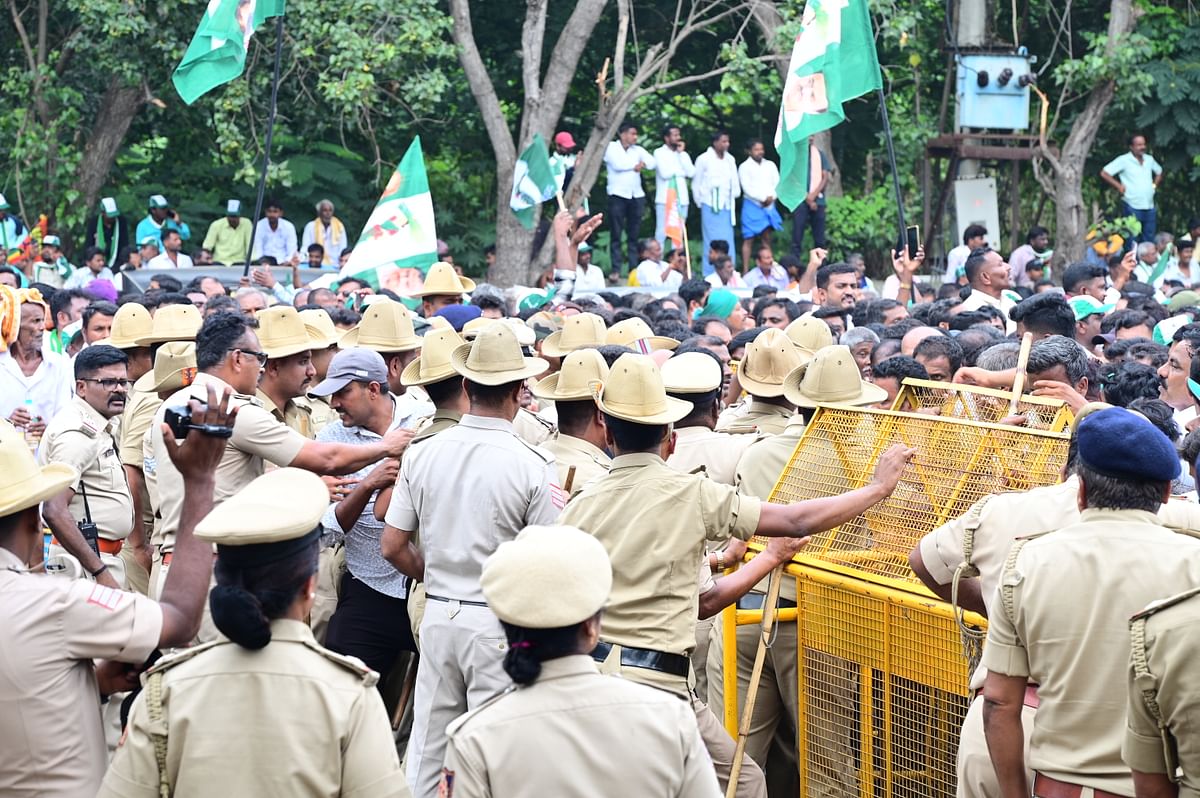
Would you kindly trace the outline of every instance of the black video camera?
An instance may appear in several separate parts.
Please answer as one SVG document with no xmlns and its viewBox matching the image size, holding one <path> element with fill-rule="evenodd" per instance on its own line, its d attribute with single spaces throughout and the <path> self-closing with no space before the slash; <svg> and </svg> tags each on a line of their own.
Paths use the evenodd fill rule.
<svg viewBox="0 0 1200 798">
<path fill-rule="evenodd" d="M 166 408 L 164 415 L 164 420 L 177 440 L 185 439 L 191 430 L 195 430 L 204 434 L 221 438 L 230 438 L 233 432 L 232 428 L 219 425 L 206 424 L 198 425 L 193 423 L 190 408 L 185 405 L 180 407 Z M 201 407 L 206 409 L 206 405 L 201 402 Z"/>
</svg>

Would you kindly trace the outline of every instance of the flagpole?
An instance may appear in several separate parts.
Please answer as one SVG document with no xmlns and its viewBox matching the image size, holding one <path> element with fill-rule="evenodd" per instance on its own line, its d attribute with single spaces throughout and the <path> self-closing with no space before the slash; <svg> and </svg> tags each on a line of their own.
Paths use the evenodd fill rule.
<svg viewBox="0 0 1200 798">
<path fill-rule="evenodd" d="M 897 205 L 897 213 L 899 229 L 899 236 L 897 241 L 902 242 L 901 246 L 907 248 L 906 225 L 901 190 L 894 147 L 893 136 L 887 111 L 885 95 L 881 85 L 878 91 L 883 126 L 885 134 Z"/>
<path fill-rule="evenodd" d="M 251 241 L 246 255 L 242 278 L 248 277 L 257 225 L 260 220 L 269 165 L 277 106 L 278 87 L 279 83 L 284 30 L 282 14 L 276 17 L 276 40 L 269 111 L 264 146 L 263 164 L 257 189 L 257 196 L 251 230 Z"/>
</svg>

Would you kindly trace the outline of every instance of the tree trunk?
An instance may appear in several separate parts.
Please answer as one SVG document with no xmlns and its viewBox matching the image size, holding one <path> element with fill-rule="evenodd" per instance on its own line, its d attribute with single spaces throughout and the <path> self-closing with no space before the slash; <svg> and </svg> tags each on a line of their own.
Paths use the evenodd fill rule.
<svg viewBox="0 0 1200 798">
<path fill-rule="evenodd" d="M 134 116 L 145 102 L 145 93 L 142 87 L 123 85 L 118 78 L 113 78 L 108 85 L 77 171 L 78 202 L 85 213 L 95 206 Z"/>
</svg>

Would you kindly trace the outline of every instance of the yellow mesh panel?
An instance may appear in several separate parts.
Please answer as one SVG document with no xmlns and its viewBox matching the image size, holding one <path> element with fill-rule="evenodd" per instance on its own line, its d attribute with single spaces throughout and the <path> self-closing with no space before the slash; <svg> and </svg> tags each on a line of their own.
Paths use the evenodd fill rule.
<svg viewBox="0 0 1200 798">
<path fill-rule="evenodd" d="M 905 379 L 893 405 L 894 410 L 935 414 L 943 417 L 964 419 L 995 424 L 1011 414 L 1011 392 L 955 384 L 911 379 Z M 1048 430 L 1057 432 L 1067 429 L 1072 419 L 1071 413 L 1062 401 L 1027 395 L 1022 396 L 1017 405 L 1016 414 L 1024 416 L 1026 428 Z"/>
<path fill-rule="evenodd" d="M 819 407 L 769 498 L 778 504 L 834 495 L 861 487 L 871 479 L 877 458 L 887 447 L 897 442 L 916 448 L 917 454 L 890 498 L 841 526 L 816 536 L 796 560 L 853 574 L 878 583 L 923 591 L 908 565 L 908 553 L 925 534 L 948 520 L 958 517 L 985 494 L 1019 491 L 1056 482 L 1066 457 L 1068 433 L 982 423 L 944 416 L 846 407 Z"/>
</svg>

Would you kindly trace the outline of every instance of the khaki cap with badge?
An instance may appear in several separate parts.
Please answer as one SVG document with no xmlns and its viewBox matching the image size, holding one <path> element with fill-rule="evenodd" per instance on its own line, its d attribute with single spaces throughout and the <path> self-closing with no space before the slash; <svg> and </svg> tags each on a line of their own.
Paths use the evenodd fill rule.
<svg viewBox="0 0 1200 798">
<path fill-rule="evenodd" d="M 604 343 L 610 345 L 620 345 L 627 346 L 645 354 L 655 350 L 673 350 L 678 347 L 679 342 L 669 337 L 655 335 L 651 329 L 642 319 L 634 317 L 625 320 L 614 325 L 607 330 Z"/>
<path fill-rule="evenodd" d="M 213 509 L 195 528 L 195 537 L 219 545 L 217 556 L 233 560 L 234 565 L 258 564 L 275 560 L 318 540 L 322 530 L 320 523 L 329 505 L 329 494 L 322 479 L 311 472 L 290 467 L 276 469 L 256 478 L 235 494 Z"/>
<path fill-rule="evenodd" d="M 193 341 L 203 324 L 203 318 L 199 311 L 192 304 L 174 304 L 159 307 L 153 316 L 152 328 L 147 336 L 137 339 L 136 344 L 141 347 L 171 341 Z"/>
<path fill-rule="evenodd" d="M 153 326 L 153 319 L 150 313 L 143 305 L 133 302 L 129 302 L 120 306 L 112 319 L 109 337 L 106 343 L 120 349 L 132 349 L 143 345 L 138 340 L 152 336 Z"/>
<path fill-rule="evenodd" d="M 693 410 L 693 403 L 667 396 L 660 370 L 648 355 L 628 353 L 620 356 L 610 368 L 608 379 L 602 382 L 594 381 L 591 385 L 593 397 L 601 411 L 616 418 L 634 423 L 649 425 L 662 425 L 671 424 L 687 416 Z"/>
<path fill-rule="evenodd" d="M 305 324 L 313 349 L 324 349 L 337 344 L 341 334 L 334 324 L 327 311 L 319 308 L 310 308 L 299 312 L 300 317 Z"/>
<path fill-rule="evenodd" d="M 834 343 L 832 332 L 825 321 L 809 314 L 805 314 L 791 323 L 783 330 L 797 347 L 807 351 L 810 355 Z"/>
<path fill-rule="evenodd" d="M 163 344 L 155 353 L 153 369 L 140 377 L 134 384 L 134 389 L 146 393 L 174 392 L 190 385 L 194 381 L 197 371 L 195 342 L 185 341 L 171 341 Z"/>
<path fill-rule="evenodd" d="M 562 357 L 573 351 L 586 347 L 597 347 L 606 344 L 607 329 L 603 318 L 593 313 L 580 313 L 564 319 L 561 329 L 551 333 L 544 339 L 541 350 L 543 355 L 551 357 Z"/>
<path fill-rule="evenodd" d="M 746 392 L 754 396 L 770 398 L 784 395 L 784 380 L 793 370 L 812 358 L 808 352 L 797 347 L 785 333 L 775 328 L 768 328 L 747 345 L 739 367 L 738 380 Z"/>
<path fill-rule="evenodd" d="M 258 337 L 262 351 L 267 355 L 268 359 L 280 359 L 311 350 L 313 346 L 304 322 L 296 310 L 289 306 L 276 306 L 257 312 L 256 317 L 259 324 Z"/>
<path fill-rule="evenodd" d="M 607 603 L 612 586 L 612 568 L 606 549 L 599 540 L 574 526 L 527 526 L 512 540 L 503 542 L 483 564 L 480 584 L 489 608 L 501 621 L 516 626 L 533 629 L 553 629 L 579 624 L 600 612 Z"/>
<path fill-rule="evenodd" d="M 707 394 L 719 389 L 723 383 L 723 376 L 720 364 L 710 355 L 700 352 L 687 352 L 672 356 L 660 369 L 665 389 L 670 394 Z"/>
<path fill-rule="evenodd" d="M 842 345 L 828 346 L 818 352 L 811 362 L 802 365 L 789 374 L 784 383 L 784 394 L 788 401 L 799 407 L 810 409 L 822 404 L 870 405 L 886 400 L 888 391 L 878 386 L 864 381 L 849 347 Z"/>
<path fill-rule="evenodd" d="M 65 463 L 50 463 L 42 467 L 38 466 L 23 436 L 3 433 L 0 437 L 0 519 L 40 504 L 74 484 L 79 477 L 79 472 Z"/>
<path fill-rule="evenodd" d="M 551 364 L 544 359 L 524 356 L 519 342 L 512 326 L 498 320 L 480 332 L 472 343 L 464 344 L 451 353 L 451 364 L 455 371 L 469 380 L 483 385 L 496 386 L 527 379 L 545 372 Z"/>
<path fill-rule="evenodd" d="M 460 335 L 450 327 L 433 330 L 425 335 L 420 355 L 405 366 L 401 374 L 401 383 L 406 386 L 424 386 L 459 376 L 451 363 L 451 353 L 466 343 Z"/>
<path fill-rule="evenodd" d="M 476 287 L 474 281 L 468 278 L 459 276 L 451 264 L 443 262 L 437 262 L 431 266 L 425 277 L 423 286 L 420 291 L 412 292 L 410 296 L 420 298 L 431 296 L 442 296 L 459 295 L 472 292 Z"/>
<path fill-rule="evenodd" d="M 568 354 L 563 361 L 560 370 L 542 379 L 532 387 L 531 391 L 537 398 L 555 401 L 581 401 L 593 399 L 591 383 L 608 379 L 609 369 L 603 356 L 596 349 L 581 349 Z"/>
<path fill-rule="evenodd" d="M 400 303 L 384 298 L 371 303 L 363 312 L 362 318 L 357 325 L 343 333 L 338 342 L 339 347 L 345 349 L 358 346 L 383 353 L 401 352 L 410 351 L 421 347 L 421 339 L 416 336 L 412 320 L 407 309 Z"/>
</svg>

